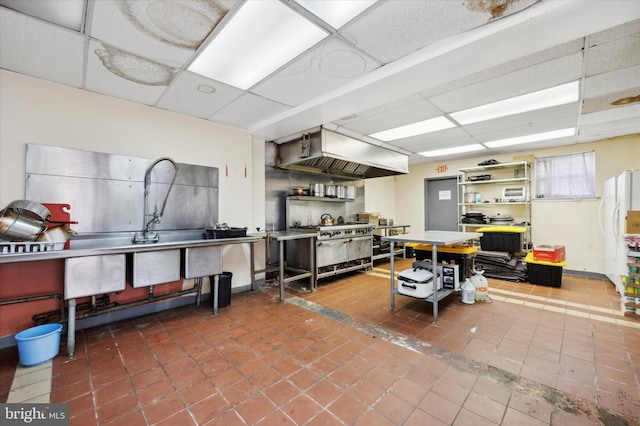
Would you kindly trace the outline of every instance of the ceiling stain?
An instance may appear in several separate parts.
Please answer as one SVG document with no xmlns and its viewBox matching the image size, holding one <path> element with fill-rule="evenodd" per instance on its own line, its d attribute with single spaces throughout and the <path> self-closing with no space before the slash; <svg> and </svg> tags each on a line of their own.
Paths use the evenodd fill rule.
<svg viewBox="0 0 640 426">
<path fill-rule="evenodd" d="M 319 62 L 319 71 L 324 75 L 339 79 L 352 79 L 364 74 L 366 71 L 366 61 L 362 56 L 354 52 L 342 49 L 324 53 Z"/>
<path fill-rule="evenodd" d="M 144 33 L 162 42 L 181 48 L 197 49 L 230 9 L 217 0 L 116 0 L 116 5 L 127 19 L 137 28 Z"/>
<path fill-rule="evenodd" d="M 468 10 L 478 12 L 486 12 L 491 14 L 491 19 L 502 17 L 507 8 L 512 4 L 514 0 L 465 0 L 464 5 Z"/>
<path fill-rule="evenodd" d="M 96 49 L 94 52 L 99 58 L 105 67 L 115 75 L 136 83 L 152 86 L 166 86 L 172 81 L 176 74 L 176 70 L 167 66 L 153 62 L 147 59 L 118 49 L 107 45 L 102 45 L 103 49 Z"/>
</svg>

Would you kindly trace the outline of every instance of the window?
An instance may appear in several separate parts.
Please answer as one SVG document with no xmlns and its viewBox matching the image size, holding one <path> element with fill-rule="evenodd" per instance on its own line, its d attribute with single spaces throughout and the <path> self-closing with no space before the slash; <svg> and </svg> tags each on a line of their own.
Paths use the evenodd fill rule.
<svg viewBox="0 0 640 426">
<path fill-rule="evenodd" d="M 574 153 L 556 156 L 535 158 L 536 193 L 536 199 L 558 199 L 595 198 L 595 152 Z"/>
</svg>

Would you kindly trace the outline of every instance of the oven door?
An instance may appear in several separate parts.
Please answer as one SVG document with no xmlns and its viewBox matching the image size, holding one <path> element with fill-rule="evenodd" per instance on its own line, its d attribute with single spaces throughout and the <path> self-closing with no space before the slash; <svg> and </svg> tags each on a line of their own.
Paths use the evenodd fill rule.
<svg viewBox="0 0 640 426">
<path fill-rule="evenodd" d="M 365 258 L 372 258 L 372 236 L 367 236 L 365 237 L 359 237 L 350 239 L 349 244 L 347 246 L 347 255 L 348 261 L 352 261 Z"/>
<path fill-rule="evenodd" d="M 331 265 L 343 263 L 347 261 L 347 247 L 348 239 L 337 239 L 335 240 L 325 240 L 317 242 L 316 253 L 316 267 L 318 268 Z"/>
</svg>

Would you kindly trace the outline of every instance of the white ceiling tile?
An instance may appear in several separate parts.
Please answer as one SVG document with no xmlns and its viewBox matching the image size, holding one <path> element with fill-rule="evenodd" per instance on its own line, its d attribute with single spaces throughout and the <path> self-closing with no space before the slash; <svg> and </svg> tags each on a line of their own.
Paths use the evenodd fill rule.
<svg viewBox="0 0 640 426">
<path fill-rule="evenodd" d="M 266 119 L 289 109 L 289 107 L 285 106 L 250 93 L 245 93 L 237 99 L 229 104 L 222 110 L 212 115 L 209 120 L 242 128 L 247 128 Z"/>
<path fill-rule="evenodd" d="M 622 99 L 631 98 L 635 98 L 636 96 L 640 96 L 640 86 L 615 92 L 609 93 L 596 97 L 589 98 L 583 100 L 582 115 L 599 111 L 610 110 L 616 110 L 624 108 L 624 106 L 618 105 L 614 105 L 614 102 L 620 101 Z M 640 116 L 638 118 L 640 122 Z"/>
<path fill-rule="evenodd" d="M 86 89 L 92 91 L 148 105 L 155 104 L 174 77 L 176 71 L 161 64 L 153 64 L 142 58 L 91 40 L 87 62 Z"/>
<path fill-rule="evenodd" d="M 469 145 L 474 144 L 478 142 L 461 128 L 453 128 L 445 130 L 404 139 L 400 141 L 395 141 L 394 145 L 401 147 L 403 149 L 413 152 L 417 152 Z"/>
<path fill-rule="evenodd" d="M 102 0 L 95 2 L 91 25 L 91 36 L 106 43 L 150 59 L 156 62 L 180 68 L 191 58 L 196 50 L 229 9 L 218 1 L 187 1 L 177 2 L 146 0 Z"/>
<path fill-rule="evenodd" d="M 611 121 L 615 121 L 631 119 L 631 120 L 635 119 L 640 126 L 640 104 L 636 103 L 624 106 L 586 114 L 582 115 L 580 120 L 581 124 L 581 128 L 594 124 L 605 123 Z"/>
<path fill-rule="evenodd" d="M 640 86 L 640 65 L 634 66 L 600 74 L 586 78 L 584 82 L 583 95 L 586 99 L 595 97 L 610 93 Z"/>
<path fill-rule="evenodd" d="M 348 40 L 352 41 L 356 46 L 384 63 L 393 61 L 432 43 L 485 24 L 491 20 L 491 14 L 484 10 L 471 10 L 471 5 L 480 3 L 461 0 L 416 1 L 395 0 L 372 6 L 361 18 L 346 26 L 340 33 Z M 535 0 L 513 2 L 505 12 L 505 16 L 536 2 Z"/>
<path fill-rule="evenodd" d="M 640 18 L 621 25 L 587 36 L 588 44 L 590 46 L 598 45 L 622 38 L 631 37 L 640 37 Z"/>
<path fill-rule="evenodd" d="M 71 30 L 34 19 L 0 6 L 0 38 L 2 45 L 0 49 L 0 68 L 75 87 L 82 87 L 83 56 L 84 40 L 81 35 Z"/>
<path fill-rule="evenodd" d="M 640 65 L 640 32 L 633 37 L 629 37 L 624 39 L 619 39 L 589 47 L 586 53 L 585 66 L 585 70 L 586 76 L 591 76 L 615 70 L 621 68 L 625 68 Z"/>
<path fill-rule="evenodd" d="M 352 80 L 363 76 L 381 65 L 378 62 L 350 46 L 338 37 L 331 37 L 318 45 L 304 55 L 271 76 L 267 80 L 253 88 L 251 92 L 272 100 L 291 106 L 295 106 L 316 97 Z"/>
<path fill-rule="evenodd" d="M 173 81 L 156 105 L 157 107 L 201 118 L 207 118 L 224 107 L 235 99 L 242 95 L 243 91 L 216 81 L 211 80 L 191 72 L 183 71 Z"/>
<path fill-rule="evenodd" d="M 421 92 L 422 97 L 429 98 L 435 95 L 474 85 L 478 83 L 522 70 L 577 53 L 581 53 L 584 44 L 582 40 L 580 39 L 551 48 L 538 53 L 513 60 L 472 74 L 457 80 L 433 87 Z"/>
<path fill-rule="evenodd" d="M 640 133 L 640 122 L 638 119 L 638 111 L 636 111 L 636 115 L 634 117 L 611 121 L 599 121 L 581 126 L 581 131 L 579 136 L 581 141 L 590 141 L 618 136 Z M 594 113 L 597 114 L 604 114 L 602 113 Z"/>
<path fill-rule="evenodd" d="M 582 54 L 574 54 L 542 63 L 465 87 L 428 98 L 432 103 L 447 112 L 453 112 L 512 97 L 551 87 L 580 79 L 582 71 Z"/>
</svg>

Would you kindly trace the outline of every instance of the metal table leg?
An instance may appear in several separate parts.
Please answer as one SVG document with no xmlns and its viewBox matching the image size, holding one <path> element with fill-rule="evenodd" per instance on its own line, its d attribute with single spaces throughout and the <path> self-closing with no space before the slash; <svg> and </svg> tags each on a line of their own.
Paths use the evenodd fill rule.
<svg viewBox="0 0 640 426">
<path fill-rule="evenodd" d="M 279 294 L 280 302 L 284 301 L 283 300 L 284 292 L 285 269 L 284 264 L 284 240 L 280 240 L 279 243 Z"/>
<path fill-rule="evenodd" d="M 213 299 L 214 297 L 213 304 L 213 311 L 214 315 L 217 315 L 218 311 L 218 306 L 219 300 L 218 296 L 219 282 L 219 274 L 216 274 L 214 277 L 213 290 L 212 288 L 213 294 Z"/>
<path fill-rule="evenodd" d="M 255 291 L 256 287 L 255 272 L 255 242 L 251 242 L 253 243 L 249 243 L 250 247 L 250 261 L 251 291 Z"/>
<path fill-rule="evenodd" d="M 432 256 L 433 278 L 433 291 L 432 295 L 433 301 L 433 321 L 436 322 L 438 318 L 438 300 L 437 289 L 438 281 L 437 246 L 434 242 L 432 245 Z"/>
<path fill-rule="evenodd" d="M 315 238 L 309 238 L 310 250 L 311 255 L 310 264 L 311 278 L 310 276 L 311 284 L 311 292 L 315 291 L 317 288 L 317 272 L 315 263 L 316 257 L 316 252 L 315 254 L 316 247 L 316 243 Z"/>
<path fill-rule="evenodd" d="M 67 341 L 67 348 L 69 357 L 73 355 L 75 348 L 75 329 L 76 307 L 76 299 L 69 299 L 68 304 L 68 318 Z"/>
<path fill-rule="evenodd" d="M 395 282 L 394 278 L 395 274 L 394 269 L 394 260 L 395 256 L 393 255 L 394 251 L 394 241 L 390 241 L 390 251 L 392 254 L 390 257 L 390 289 L 391 307 L 391 311 L 395 310 Z"/>
</svg>

